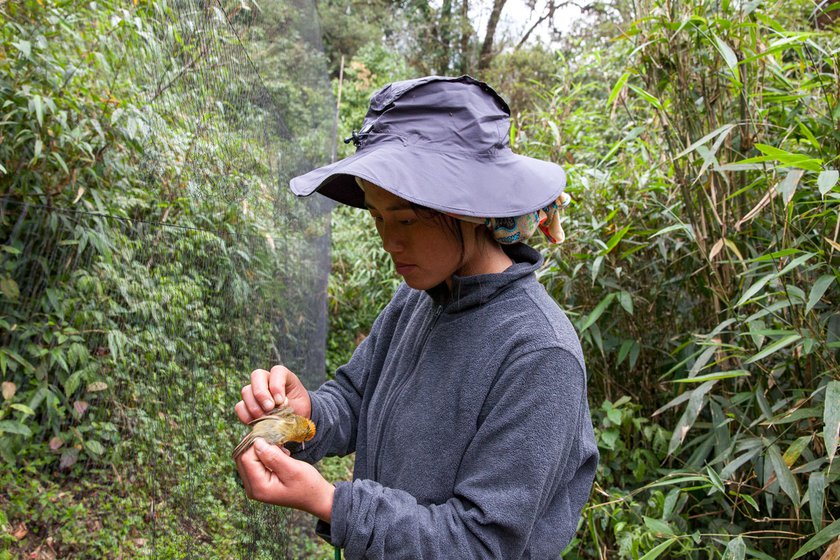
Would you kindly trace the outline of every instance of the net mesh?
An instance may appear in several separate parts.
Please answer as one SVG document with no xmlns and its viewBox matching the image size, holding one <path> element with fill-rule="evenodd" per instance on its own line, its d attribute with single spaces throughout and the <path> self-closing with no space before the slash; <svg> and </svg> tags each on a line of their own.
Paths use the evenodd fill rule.
<svg viewBox="0 0 840 560">
<path fill-rule="evenodd" d="M 330 205 L 324 200 L 295 200 L 286 189 L 290 177 L 323 163 L 331 150 L 332 102 L 313 2 L 278 0 L 256 2 L 171 1 L 43 4 L 5 14 L 30 44 L 29 58 L 20 49 L 19 67 L 41 71 L 46 63 L 30 55 L 40 36 L 62 72 L 60 81 L 45 79 L 37 93 L 3 82 L 3 98 L 30 110 L 36 133 L 14 152 L 4 150 L 0 220 L 0 327 L 4 401 L 20 406 L 6 409 L 0 452 L 10 465 L 38 461 L 38 468 L 71 480 L 91 481 L 122 496 L 141 520 L 130 523 L 125 556 L 165 558 L 288 558 L 288 520 L 282 510 L 246 500 L 228 458 L 243 431 L 232 410 L 251 370 L 278 362 L 287 365 L 311 388 L 324 380 Z M 58 556 L 99 557 L 85 545 L 49 544 Z M 48 140 L 77 132 L 79 158 Z M 83 107 L 82 84 L 87 84 L 96 71 L 98 91 L 83 90 L 92 104 Z M 103 513 L 100 523 L 121 525 Z"/>
</svg>

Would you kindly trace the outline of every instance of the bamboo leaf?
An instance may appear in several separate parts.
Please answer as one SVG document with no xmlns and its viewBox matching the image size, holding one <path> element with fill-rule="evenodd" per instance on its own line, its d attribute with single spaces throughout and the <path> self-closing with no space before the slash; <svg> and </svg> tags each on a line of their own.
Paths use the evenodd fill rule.
<svg viewBox="0 0 840 560">
<path fill-rule="evenodd" d="M 811 441 L 813 436 L 811 435 L 806 435 L 798 438 L 790 445 L 783 455 L 783 459 L 786 465 L 790 467 L 797 461 L 803 451 Z"/>
<path fill-rule="evenodd" d="M 629 225 L 623 228 L 615 233 L 608 241 L 605 249 L 601 251 L 601 255 L 605 255 L 611 252 L 621 240 L 625 236 L 629 230 L 631 226 Z"/>
<path fill-rule="evenodd" d="M 840 535 L 840 520 L 836 520 L 828 526 L 820 531 L 802 547 L 794 555 L 791 560 L 794 560 L 803 556 L 808 553 L 813 551 Z"/>
<path fill-rule="evenodd" d="M 814 472 L 809 476 L 808 489 L 808 493 L 810 514 L 815 531 L 819 531 L 822 526 L 823 520 L 823 511 L 825 496 L 826 481 L 824 473 L 820 472 Z"/>
<path fill-rule="evenodd" d="M 770 355 L 794 342 L 799 340 L 803 337 L 798 334 L 791 334 L 767 346 L 744 362 L 744 364 L 749 364 L 760 360 Z"/>
<path fill-rule="evenodd" d="M 736 308 L 741 306 L 748 301 L 771 280 L 775 278 L 777 274 L 771 273 L 764 276 L 756 282 L 753 283 L 742 296 L 735 305 Z"/>
<path fill-rule="evenodd" d="M 817 304 L 824 294 L 825 292 L 835 279 L 833 275 L 823 275 L 814 284 L 811 289 L 805 311 L 808 312 Z"/>
<path fill-rule="evenodd" d="M 838 440 L 840 429 L 840 381 L 835 380 L 828 383 L 826 390 L 824 408 L 824 438 L 827 456 L 830 464 L 832 463 L 838 446 Z"/>
<path fill-rule="evenodd" d="M 30 101 L 30 105 L 31 109 L 35 112 L 36 116 L 39 126 L 43 126 L 44 106 L 42 98 L 38 95 L 34 95 Z"/>
<path fill-rule="evenodd" d="M 797 268 L 815 256 L 813 253 L 806 253 L 789 262 L 778 274 L 780 277 L 786 274 L 792 270 Z"/>
<path fill-rule="evenodd" d="M 793 503 L 794 507 L 798 510 L 801 498 L 799 488 L 796 479 L 784 461 L 779 449 L 776 445 L 770 445 L 766 450 L 780 486 L 783 492 L 790 498 Z"/>
<path fill-rule="evenodd" d="M 590 313 L 584 321 L 582 325 L 579 329 L 579 332 L 582 333 L 598 320 L 610 304 L 615 297 L 615 293 L 610 293 L 602 299 L 594 309 Z"/>
<path fill-rule="evenodd" d="M 785 203 L 786 204 L 790 203 L 805 171 L 804 169 L 791 169 L 780 183 L 777 190 L 782 196 Z"/>
<path fill-rule="evenodd" d="M 689 236 L 693 238 L 693 234 L 689 226 L 685 224 L 679 223 L 681 224 L 673 224 L 657 231 L 650 236 L 651 239 L 655 237 L 669 233 L 673 231 L 682 230 L 686 232 Z"/>
<path fill-rule="evenodd" d="M 691 392 L 686 392 L 679 395 L 652 413 L 652 416 L 656 416 L 669 409 L 677 406 L 688 400 L 691 396 Z"/>
<path fill-rule="evenodd" d="M 769 203 L 770 203 L 777 193 L 775 186 L 771 186 L 767 192 L 751 210 L 740 219 L 735 225 L 735 229 L 739 230 L 742 225 L 750 220 L 754 217 Z"/>
<path fill-rule="evenodd" d="M 714 469 L 707 465 L 706 471 L 713 488 L 722 494 L 726 494 L 726 490 L 724 485 L 719 475 Z"/>
<path fill-rule="evenodd" d="M 737 536 L 736 538 L 729 541 L 723 555 L 722 560 L 744 560 L 746 553 L 746 545 L 741 536 Z"/>
<path fill-rule="evenodd" d="M 820 150 L 821 146 L 820 142 L 819 142 L 811 131 L 803 122 L 799 122 L 799 129 L 801 133 L 807 138 L 812 147 L 816 150 Z"/>
<path fill-rule="evenodd" d="M 662 110 L 663 108 L 660 102 L 657 98 L 646 91 L 638 87 L 628 83 L 628 87 L 638 94 L 641 97 L 647 101 L 657 109 Z"/>
<path fill-rule="evenodd" d="M 677 155 L 676 155 L 674 159 L 678 159 L 695 150 L 700 146 L 715 138 L 720 135 L 724 135 L 737 126 L 734 124 L 727 124 L 722 126 L 691 144 L 691 145 Z"/>
<path fill-rule="evenodd" d="M 657 558 L 675 542 L 677 541 L 677 538 L 671 538 L 666 541 L 658 545 L 652 549 L 639 559 L 641 560 L 653 560 Z"/>
<path fill-rule="evenodd" d="M 768 145 L 757 143 L 755 147 L 769 158 L 777 161 L 787 166 L 818 172 L 822 171 L 822 160 L 817 158 L 812 158 L 806 155 L 801 154 L 797 154 Z M 743 160 L 740 164 L 748 161 Z"/>
<path fill-rule="evenodd" d="M 641 347 L 638 341 L 633 341 L 633 345 L 630 351 L 629 360 L 629 364 L 631 369 L 635 367 L 637 361 L 640 353 Z"/>
<path fill-rule="evenodd" d="M 717 372 L 695 377 L 673 380 L 674 383 L 696 383 L 737 377 L 750 376 L 749 372 L 745 370 L 731 370 L 729 371 L 725 371 Z"/>
<path fill-rule="evenodd" d="M 619 302 L 622 307 L 629 315 L 633 315 L 634 311 L 632 297 L 629 292 L 625 291 L 621 291 L 618 296 L 619 298 Z"/>
<path fill-rule="evenodd" d="M 625 72 L 619 79 L 614 86 L 607 101 L 607 106 L 611 107 L 626 83 L 630 76 L 630 72 Z"/>
<path fill-rule="evenodd" d="M 818 177 L 818 181 L 817 182 L 819 191 L 823 196 L 831 190 L 840 178 L 840 171 L 832 169 L 822 171 Z"/>
<path fill-rule="evenodd" d="M 716 35 L 712 34 L 715 44 L 717 49 L 723 57 L 726 63 L 733 75 L 735 81 L 740 82 L 737 78 L 736 71 L 736 67 L 738 63 L 737 55 L 727 43 L 722 40 Z"/>
<path fill-rule="evenodd" d="M 723 238 L 725 244 L 728 249 L 733 252 L 745 268 L 746 270 L 746 266 L 744 263 L 744 259 L 740 251 L 735 243 L 729 239 Z"/>
<path fill-rule="evenodd" d="M 720 348 L 718 344 L 707 346 L 703 351 L 692 366 L 687 375 L 688 378 L 693 378 L 707 365 L 710 360 Z"/>
<path fill-rule="evenodd" d="M 717 381 L 713 380 L 704 382 L 704 383 L 692 391 L 687 407 L 676 426 L 669 444 L 668 456 L 672 454 L 677 450 L 684 440 L 689 430 L 693 425 L 702 409 L 705 403 L 705 397 L 708 392 Z"/>
<path fill-rule="evenodd" d="M 684 476 L 686 477 L 669 478 L 665 477 L 652 483 L 646 485 L 642 488 L 647 489 L 666 486 L 669 487 L 673 487 L 673 485 L 685 482 L 691 482 L 703 485 L 708 485 L 709 481 L 705 477 L 699 476 Z"/>
<path fill-rule="evenodd" d="M 621 345 L 619 351 L 617 359 L 617 365 L 620 365 L 628 355 L 635 341 L 629 340 L 624 340 Z"/>
</svg>

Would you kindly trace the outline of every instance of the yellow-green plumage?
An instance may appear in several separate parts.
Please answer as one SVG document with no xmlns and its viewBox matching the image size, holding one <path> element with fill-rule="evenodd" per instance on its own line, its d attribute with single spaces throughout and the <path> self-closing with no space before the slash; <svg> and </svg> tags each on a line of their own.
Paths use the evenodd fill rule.
<svg viewBox="0 0 840 560">
<path fill-rule="evenodd" d="M 295 414 L 289 406 L 281 406 L 267 415 L 250 422 L 251 430 L 234 449 L 233 456 L 234 461 L 251 446 L 257 437 L 265 439 L 269 444 L 281 446 L 289 441 L 302 443 L 313 438 L 317 429 L 311 420 Z"/>
</svg>

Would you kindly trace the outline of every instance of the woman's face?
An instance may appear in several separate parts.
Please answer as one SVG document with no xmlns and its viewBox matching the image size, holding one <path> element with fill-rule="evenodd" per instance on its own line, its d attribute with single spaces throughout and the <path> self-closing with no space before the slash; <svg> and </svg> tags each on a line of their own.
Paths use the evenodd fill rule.
<svg viewBox="0 0 840 560">
<path fill-rule="evenodd" d="M 475 225 L 459 221 L 464 240 L 463 255 L 461 243 L 454 233 L 440 221 L 417 213 L 409 202 L 367 181 L 363 181 L 366 205 L 374 221 L 385 250 L 392 257 L 397 271 L 409 286 L 416 289 L 427 290 L 443 282 L 450 284 L 453 274 L 468 275 L 482 273 L 480 264 L 482 252 L 476 248 Z"/>
</svg>

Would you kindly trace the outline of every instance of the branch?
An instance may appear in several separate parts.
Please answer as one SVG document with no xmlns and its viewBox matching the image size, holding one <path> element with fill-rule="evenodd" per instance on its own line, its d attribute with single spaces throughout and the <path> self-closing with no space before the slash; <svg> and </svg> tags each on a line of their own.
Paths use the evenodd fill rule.
<svg viewBox="0 0 840 560">
<path fill-rule="evenodd" d="M 527 31 L 522 37 L 513 50 L 518 51 L 525 43 L 536 28 L 545 21 L 549 19 L 553 19 L 555 13 L 557 9 L 572 5 L 577 6 L 582 12 L 586 7 L 572 0 L 567 0 L 559 4 L 555 4 L 554 0 L 550 0 L 547 5 L 547 13 L 539 18 Z"/>
</svg>

